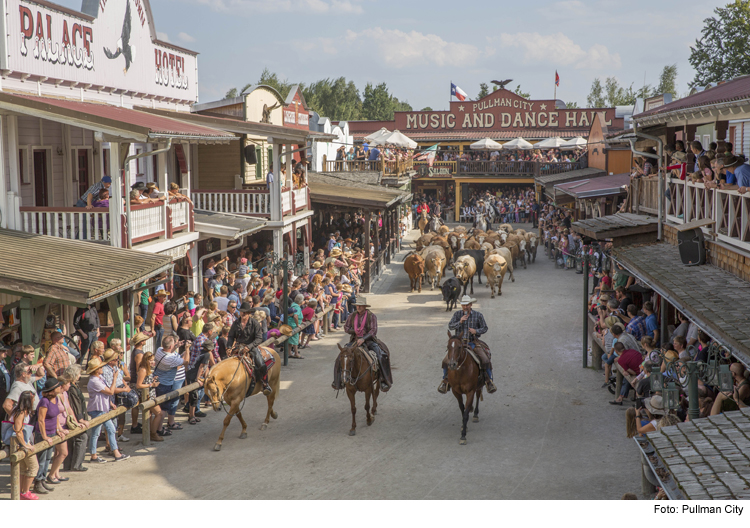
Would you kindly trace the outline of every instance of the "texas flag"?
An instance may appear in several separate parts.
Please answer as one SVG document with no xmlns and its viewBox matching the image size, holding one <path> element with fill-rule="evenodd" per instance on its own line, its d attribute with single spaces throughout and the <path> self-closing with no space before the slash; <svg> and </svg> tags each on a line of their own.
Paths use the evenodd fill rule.
<svg viewBox="0 0 750 528">
<path fill-rule="evenodd" d="M 465 100 L 467 96 L 466 92 L 465 92 L 457 86 L 455 84 L 451 83 L 451 95 L 456 97 L 458 100 L 463 101 Z"/>
<path fill-rule="evenodd" d="M 560 79 L 558 74 L 556 70 L 555 77 L 555 85 L 559 87 L 559 85 Z"/>
</svg>

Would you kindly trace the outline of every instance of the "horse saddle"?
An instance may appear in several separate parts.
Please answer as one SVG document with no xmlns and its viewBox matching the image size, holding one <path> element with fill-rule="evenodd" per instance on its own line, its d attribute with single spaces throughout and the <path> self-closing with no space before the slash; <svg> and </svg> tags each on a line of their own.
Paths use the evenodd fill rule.
<svg viewBox="0 0 750 528">
<path fill-rule="evenodd" d="M 246 371 L 248 377 L 251 381 L 250 385 L 246 394 L 246 397 L 251 396 L 255 388 L 254 365 L 253 359 L 248 349 L 248 353 L 241 355 L 241 362 Z M 260 346 L 258 348 L 262 358 L 265 363 L 268 371 L 275 365 L 275 359 L 269 348 Z M 268 380 L 268 374 L 264 379 Z"/>
<path fill-rule="evenodd" d="M 491 354 L 488 345 L 484 342 L 478 339 L 474 340 L 476 348 L 467 347 L 467 350 L 472 358 L 477 364 L 481 368 L 485 367 L 481 355 L 484 354 L 487 356 L 487 363 L 489 363 L 491 359 Z"/>
<path fill-rule="evenodd" d="M 362 351 L 362 354 L 365 358 L 373 372 L 377 372 L 379 367 L 376 354 L 371 350 L 363 346 L 358 348 Z"/>
</svg>

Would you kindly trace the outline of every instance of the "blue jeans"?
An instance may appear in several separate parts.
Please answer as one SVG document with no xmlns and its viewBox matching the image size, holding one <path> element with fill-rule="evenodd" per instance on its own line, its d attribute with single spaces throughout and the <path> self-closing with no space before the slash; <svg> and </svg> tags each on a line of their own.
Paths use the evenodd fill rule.
<svg viewBox="0 0 750 528">
<path fill-rule="evenodd" d="M 175 381 L 170 385 L 160 384 L 156 389 L 157 396 L 161 396 L 168 393 L 180 389 L 184 383 L 184 379 L 179 381 Z M 161 406 L 162 410 L 169 416 L 175 416 L 179 403 L 179 398 L 175 398 L 163 403 Z"/>
<path fill-rule="evenodd" d="M 87 234 L 88 226 L 86 221 L 82 221 L 81 223 L 82 233 L 79 233 L 82 235 L 82 239 L 87 239 Z M 76 203 L 74 207 L 83 208 L 87 207 L 87 202 L 79 198 Z"/>
<path fill-rule="evenodd" d="M 87 361 L 90 356 L 89 352 L 92 345 L 97 339 L 96 331 L 87 333 L 87 337 L 82 339 L 80 347 L 80 356 L 79 360 L 82 365 L 84 361 Z"/>
<path fill-rule="evenodd" d="M 623 378 L 623 381 L 621 390 L 620 394 L 624 399 L 629 393 L 629 391 L 633 388 L 630 384 L 627 379 Z"/>
<path fill-rule="evenodd" d="M 140 327 L 140 332 L 145 332 L 145 324 L 146 318 L 148 311 L 148 304 L 143 304 L 142 302 L 139 306 L 140 312 L 140 316 L 143 318 L 144 322 Z"/>
<path fill-rule="evenodd" d="M 43 451 L 37 455 L 39 467 L 38 472 L 35 478 L 36 481 L 41 481 L 46 479 L 50 464 L 52 459 L 54 455 L 54 446 Z M 42 440 L 41 435 L 37 433 L 36 435 L 35 442 L 41 442 Z"/>
<path fill-rule="evenodd" d="M 155 331 L 155 338 L 154 345 L 155 349 L 159 347 L 161 347 L 161 341 L 163 334 L 163 327 L 158 330 Z"/>
<path fill-rule="evenodd" d="M 95 426 L 91 431 L 91 435 L 89 441 L 89 451 L 93 457 L 97 452 L 97 441 L 102 428 L 104 426 L 111 449 L 114 451 L 119 449 L 117 442 L 116 425 L 114 420 L 108 420 L 102 424 Z M 90 411 L 89 414 L 90 418 L 93 419 L 106 413 L 103 411 Z"/>
</svg>

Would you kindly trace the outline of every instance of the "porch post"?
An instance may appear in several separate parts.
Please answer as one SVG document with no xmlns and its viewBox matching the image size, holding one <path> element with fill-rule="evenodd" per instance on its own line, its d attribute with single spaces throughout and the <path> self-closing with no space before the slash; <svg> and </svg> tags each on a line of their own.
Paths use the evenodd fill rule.
<svg viewBox="0 0 750 528">
<path fill-rule="evenodd" d="M 199 259 L 198 252 L 198 245 L 196 241 L 188 251 L 192 268 L 192 272 L 190 280 L 190 290 L 196 292 L 200 292 L 198 281 L 198 273 L 199 275 L 198 266 Z"/>
<path fill-rule="evenodd" d="M 8 202 L 6 181 L 5 162 L 5 150 L 1 140 L 0 143 L 0 228 L 7 228 L 8 224 L 8 209 L 9 211 Z M 3 116 L 0 114 L 0 130 L 2 130 L 3 124 Z"/>
<path fill-rule="evenodd" d="M 274 176 L 274 182 L 269 190 L 270 194 L 271 205 L 270 216 L 272 222 L 282 221 L 282 211 L 280 191 L 284 184 L 280 181 L 281 175 L 281 166 L 280 161 L 281 145 L 274 140 L 272 146 L 273 167 L 272 172 Z M 275 247 L 273 250 L 280 254 Z"/>
<path fill-rule="evenodd" d="M 293 146 L 290 144 L 284 144 L 285 157 L 286 175 L 286 180 L 284 186 L 292 189 L 293 185 L 292 170 L 293 172 L 292 157 L 291 151 Z"/>
<path fill-rule="evenodd" d="M 123 181 L 123 168 L 121 164 L 120 144 L 116 142 L 111 142 L 110 147 L 109 172 L 111 176 L 112 180 L 109 204 L 110 222 L 110 245 L 114 247 L 122 247 L 123 234 L 121 229 L 122 225 L 121 219 L 123 215 L 124 207 L 124 199 L 129 201 L 129 184 Z M 127 218 L 127 229 L 131 229 L 130 222 L 130 218 Z M 126 194 L 123 199 L 123 192 Z"/>
<path fill-rule="evenodd" d="M 364 293 L 369 293 L 370 291 L 372 264 L 370 260 L 370 252 L 369 248 L 371 235 L 371 214 L 369 210 L 365 210 L 364 214 L 365 220 L 365 237 L 364 241 L 365 259 L 364 261 L 365 265 L 365 271 L 367 279 L 364 285 L 366 289 Z"/>
<path fill-rule="evenodd" d="M 33 335 L 33 328 L 34 322 L 32 307 L 31 298 L 27 297 L 22 297 L 19 302 L 20 302 L 21 337 L 23 345 L 33 345 L 32 339 Z"/>
<path fill-rule="evenodd" d="M 122 292 L 118 294 L 109 296 L 107 299 L 108 306 L 113 319 L 114 331 L 114 337 L 121 339 L 125 353 L 125 365 L 129 364 L 130 356 L 130 349 L 127 345 L 127 337 L 125 332 L 124 309 L 124 295 Z M 132 332 L 133 320 L 131 324 L 131 335 L 135 335 Z"/>
<path fill-rule="evenodd" d="M 156 180 L 159 190 L 167 195 L 165 200 L 163 203 L 163 214 L 165 230 L 165 238 L 171 238 L 171 218 L 167 211 L 169 202 L 168 193 L 168 160 L 166 151 L 157 155 L 158 161 L 158 174 Z M 164 148 L 165 145 L 161 144 L 156 148 Z"/>
<path fill-rule="evenodd" d="M 19 212 L 16 209 L 15 203 L 20 196 L 19 192 L 22 176 L 19 170 L 18 128 L 18 127 L 17 116 L 6 116 L 7 122 L 8 154 L 8 160 L 10 187 L 3 196 L 8 207 L 3 215 L 3 220 L 10 229 L 21 229 Z"/>
</svg>

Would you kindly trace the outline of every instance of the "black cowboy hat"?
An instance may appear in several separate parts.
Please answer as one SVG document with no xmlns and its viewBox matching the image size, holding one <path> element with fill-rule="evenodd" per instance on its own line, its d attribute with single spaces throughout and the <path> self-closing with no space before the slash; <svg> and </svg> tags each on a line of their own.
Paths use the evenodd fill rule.
<svg viewBox="0 0 750 528">
<path fill-rule="evenodd" d="M 52 391 L 61 385 L 60 381 L 58 379 L 52 378 L 48 378 L 46 381 L 44 386 L 42 390 L 42 393 L 50 392 Z"/>
<path fill-rule="evenodd" d="M 255 310 L 249 302 L 243 302 L 238 310 L 242 313 L 253 313 Z"/>
<path fill-rule="evenodd" d="M 131 189 L 136 190 L 141 190 L 141 191 L 146 189 L 146 185 L 142 182 L 137 182 L 131 186 Z"/>
</svg>

